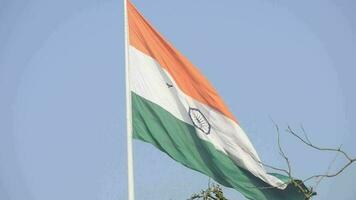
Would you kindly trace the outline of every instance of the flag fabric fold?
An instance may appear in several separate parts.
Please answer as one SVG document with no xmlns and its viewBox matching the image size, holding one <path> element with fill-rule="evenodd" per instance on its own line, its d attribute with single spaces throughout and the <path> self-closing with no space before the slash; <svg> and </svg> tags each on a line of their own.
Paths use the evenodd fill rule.
<svg viewBox="0 0 356 200">
<path fill-rule="evenodd" d="M 132 121 L 133 137 L 152 144 L 178 162 L 189 168 L 200 172 L 212 178 L 224 186 L 231 187 L 242 193 L 247 199 L 262 200 L 303 200 L 303 194 L 296 188 L 287 184 L 288 178 L 277 175 L 268 174 L 264 168 L 256 151 L 237 120 L 229 110 L 214 88 L 195 66 L 162 37 L 138 11 L 129 0 L 128 3 L 128 17 L 129 45 L 128 49 L 129 59 L 129 81 L 131 96 Z"/>
</svg>

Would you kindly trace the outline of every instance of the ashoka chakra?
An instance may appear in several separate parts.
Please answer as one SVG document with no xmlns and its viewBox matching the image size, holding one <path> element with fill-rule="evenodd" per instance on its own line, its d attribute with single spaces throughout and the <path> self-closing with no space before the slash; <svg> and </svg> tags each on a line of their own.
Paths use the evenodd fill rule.
<svg viewBox="0 0 356 200">
<path fill-rule="evenodd" d="M 195 108 L 189 108 L 189 115 L 192 121 L 194 126 L 198 129 L 206 134 L 209 134 L 211 129 L 211 126 L 206 118 L 201 111 Z"/>
</svg>

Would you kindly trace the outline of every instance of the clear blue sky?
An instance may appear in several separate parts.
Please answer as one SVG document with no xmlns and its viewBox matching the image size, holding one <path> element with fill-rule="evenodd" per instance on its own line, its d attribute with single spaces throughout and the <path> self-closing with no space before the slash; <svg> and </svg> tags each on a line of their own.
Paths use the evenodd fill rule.
<svg viewBox="0 0 356 200">
<path fill-rule="evenodd" d="M 111 200 L 126 199 L 126 160 L 125 129 L 123 15 L 122 0 L 0 0 L 0 200 Z M 239 120 L 264 161 L 281 167 L 285 166 L 277 151 L 274 130 L 269 115 L 284 129 L 288 123 L 296 127 L 303 124 L 312 140 L 319 145 L 332 146 L 343 144 L 344 149 L 356 156 L 356 87 L 356 2 L 352 0 L 226 0 L 222 1 L 184 0 L 169 1 L 163 0 L 134 0 L 135 4 L 147 18 L 210 79 Z M 149 145 L 136 140 L 134 143 L 136 194 L 138 200 L 185 199 L 193 193 L 207 186 L 208 178 L 196 172 L 186 169 Z M 301 178 L 324 171 L 333 155 L 314 152 L 283 133 L 283 143 L 292 162 L 294 175 Z M 325 181 L 319 187 L 317 200 L 356 200 L 356 165 L 337 178 Z M 233 199 L 243 199 L 238 193 L 226 188 L 227 196 Z M 343 161 L 339 158 L 335 163 L 335 167 L 342 165 Z"/>
</svg>

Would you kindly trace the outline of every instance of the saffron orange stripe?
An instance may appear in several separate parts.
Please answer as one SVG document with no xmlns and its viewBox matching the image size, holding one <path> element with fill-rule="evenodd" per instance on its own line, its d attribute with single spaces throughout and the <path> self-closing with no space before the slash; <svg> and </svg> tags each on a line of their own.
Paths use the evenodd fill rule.
<svg viewBox="0 0 356 200">
<path fill-rule="evenodd" d="M 196 100 L 209 106 L 220 112 L 229 118 L 237 122 L 236 118 L 232 114 L 216 91 L 206 78 L 202 75 L 198 69 L 176 49 L 163 38 L 137 10 L 129 0 L 128 2 L 128 10 L 129 36 L 130 44 L 147 55 L 153 58 L 164 68 L 168 71 L 182 91 Z"/>
</svg>

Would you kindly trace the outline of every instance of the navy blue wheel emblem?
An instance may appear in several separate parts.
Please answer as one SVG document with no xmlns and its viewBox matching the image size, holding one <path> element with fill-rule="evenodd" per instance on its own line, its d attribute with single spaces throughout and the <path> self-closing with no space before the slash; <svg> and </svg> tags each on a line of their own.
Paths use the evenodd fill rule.
<svg viewBox="0 0 356 200">
<path fill-rule="evenodd" d="M 211 125 L 210 124 L 206 118 L 200 110 L 195 108 L 189 108 L 189 116 L 195 127 L 206 134 L 209 134 L 211 129 Z"/>
</svg>

